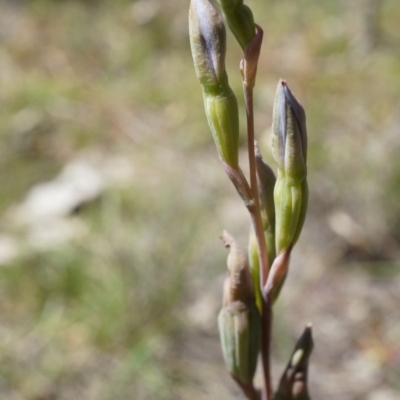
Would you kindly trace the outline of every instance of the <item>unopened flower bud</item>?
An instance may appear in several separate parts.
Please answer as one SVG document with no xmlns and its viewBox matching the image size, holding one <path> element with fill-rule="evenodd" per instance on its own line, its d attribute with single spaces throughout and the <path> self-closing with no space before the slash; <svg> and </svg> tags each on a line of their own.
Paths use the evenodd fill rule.
<svg viewBox="0 0 400 400">
<path fill-rule="evenodd" d="M 285 81 L 281 80 L 278 85 L 275 101 L 273 117 L 272 136 L 272 144 L 273 156 L 278 167 L 278 177 L 275 186 L 274 194 L 276 217 L 276 250 L 278 254 L 294 246 L 300 234 L 305 219 L 308 201 L 307 169 L 306 165 L 307 155 L 307 135 L 305 121 L 305 111 L 289 89 Z"/>
<path fill-rule="evenodd" d="M 222 238 L 224 244 L 229 250 L 229 254 L 227 262 L 228 274 L 224 287 L 223 306 L 218 317 L 218 324 L 220 335 L 221 346 L 225 363 L 228 370 L 234 378 L 243 384 L 251 383 L 255 372 L 259 347 L 261 327 L 260 315 L 254 300 L 254 293 L 252 284 L 246 255 L 238 246 L 235 240 L 228 232 L 224 231 Z"/>
<path fill-rule="evenodd" d="M 305 179 L 307 171 L 306 167 L 307 155 L 307 143 L 306 120 L 304 109 L 292 93 L 283 79 L 278 84 L 276 94 L 273 114 L 272 135 L 272 148 L 274 158 L 281 173 L 285 175 L 291 181 L 298 183 Z"/>
<path fill-rule="evenodd" d="M 202 88 L 206 115 L 219 155 L 223 162 L 235 170 L 238 170 L 239 128 L 238 106 L 236 98 L 229 85 L 225 67 L 226 43 L 226 34 L 224 24 L 220 16 L 208 0 L 192 0 L 190 5 L 189 22 L 189 31 L 192 54 L 196 73 Z"/>
<path fill-rule="evenodd" d="M 192 55 L 197 76 L 204 90 L 214 91 L 221 82 L 226 80 L 225 62 L 226 48 L 226 32 L 224 24 L 221 18 L 215 9 L 208 0 L 192 0 L 190 5 L 189 14 L 189 33 Z"/>
<path fill-rule="evenodd" d="M 239 43 L 243 50 L 251 41 L 255 35 L 256 32 L 253 14 L 251 10 L 248 6 L 243 4 L 243 0 L 218 0 L 226 20 L 230 29 Z"/>
<path fill-rule="evenodd" d="M 242 384 L 247 384 L 252 382 L 255 373 L 259 348 L 261 329 L 261 323 L 259 314 L 256 306 L 254 303 L 248 306 L 238 300 L 223 307 L 220 312 L 218 318 L 218 324 L 223 355 L 226 366 L 231 375 Z"/>
<path fill-rule="evenodd" d="M 309 359 L 313 348 L 312 329 L 311 325 L 308 325 L 299 339 L 281 378 L 277 391 L 274 396 L 274 400 L 284 400 L 288 399 L 305 400 L 310 400 L 307 384 Z"/>
</svg>

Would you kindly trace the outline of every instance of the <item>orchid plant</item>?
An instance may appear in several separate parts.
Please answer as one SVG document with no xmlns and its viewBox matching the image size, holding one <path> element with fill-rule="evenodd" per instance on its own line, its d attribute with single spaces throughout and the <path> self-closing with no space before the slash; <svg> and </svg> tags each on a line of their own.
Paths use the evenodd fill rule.
<svg viewBox="0 0 400 400">
<path fill-rule="evenodd" d="M 300 235 L 306 215 L 308 199 L 307 170 L 307 136 L 305 111 L 284 80 L 278 82 L 273 112 L 272 135 L 272 155 L 276 165 L 277 175 L 265 162 L 255 141 L 253 99 L 253 90 L 256 82 L 257 68 L 263 36 L 263 29 L 255 23 L 251 9 L 240 0 L 218 0 L 220 13 L 209 0 L 191 0 L 189 16 L 189 30 L 192 55 L 196 74 L 201 86 L 207 120 L 224 170 L 235 187 L 250 215 L 251 225 L 248 252 L 243 251 L 229 232 L 223 231 L 222 241 L 229 250 L 227 265 L 227 276 L 223 290 L 223 305 L 218 317 L 218 323 L 223 356 L 228 371 L 249 400 L 310 400 L 307 385 L 308 364 L 313 345 L 311 326 L 307 326 L 296 345 L 275 391 L 271 379 L 271 332 L 273 320 L 273 306 L 278 297 L 288 272 L 291 252 Z M 246 111 L 249 178 L 245 176 L 239 164 L 239 110 L 236 96 L 230 86 L 225 64 L 226 48 L 226 22 L 244 52 L 240 65 Z M 261 355 L 263 378 L 263 388 L 255 388 L 254 377 L 259 356 Z"/>
</svg>

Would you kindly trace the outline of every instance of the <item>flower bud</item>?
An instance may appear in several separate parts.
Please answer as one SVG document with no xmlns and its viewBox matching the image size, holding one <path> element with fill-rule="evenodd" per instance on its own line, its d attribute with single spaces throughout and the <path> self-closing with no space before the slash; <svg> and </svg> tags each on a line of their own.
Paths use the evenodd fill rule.
<svg viewBox="0 0 400 400">
<path fill-rule="evenodd" d="M 222 350 L 225 363 L 228 370 L 234 378 L 243 384 L 251 383 L 255 372 L 259 347 L 261 327 L 260 317 L 254 299 L 254 293 L 247 260 L 246 255 L 238 246 L 235 240 L 228 232 L 224 231 L 222 238 L 225 246 L 230 249 L 227 262 L 228 274 L 224 287 L 223 306 L 218 317 L 218 323 Z"/>
<path fill-rule="evenodd" d="M 208 0 L 191 0 L 189 16 L 189 30 L 192 55 L 197 76 L 202 88 L 206 115 L 220 157 L 227 165 L 235 170 L 238 170 L 239 132 L 239 121 L 237 100 L 229 85 L 225 67 L 226 41 L 226 34 L 224 24 L 220 16 Z"/>
<path fill-rule="evenodd" d="M 226 81 L 225 61 L 226 49 L 226 32 L 224 24 L 220 16 L 208 0 L 192 0 L 190 5 L 189 14 L 189 35 L 191 48 L 196 74 L 204 90 L 215 91 L 220 83 Z"/>
<path fill-rule="evenodd" d="M 278 85 L 274 108 L 272 132 L 272 144 L 273 156 L 278 167 L 278 176 L 275 186 L 274 195 L 276 218 L 276 226 L 275 230 L 277 255 L 295 245 L 300 233 L 305 219 L 308 201 L 308 187 L 306 178 L 307 172 L 306 162 L 307 156 L 307 137 L 304 110 L 288 87 L 285 81 L 281 80 Z"/>
<path fill-rule="evenodd" d="M 308 325 L 299 339 L 281 378 L 279 384 L 278 389 L 274 396 L 274 400 L 282 400 L 291 399 L 296 400 L 310 400 L 307 384 L 308 376 L 308 367 L 309 361 L 313 347 L 312 330 L 311 325 Z"/>
<path fill-rule="evenodd" d="M 288 87 L 285 81 L 281 80 L 278 85 L 276 93 L 273 115 L 272 134 L 272 144 L 273 156 L 281 173 L 288 177 L 289 180 L 295 183 L 299 183 L 306 178 L 307 144 L 306 119 L 304 109 L 294 96 Z"/>
<path fill-rule="evenodd" d="M 220 312 L 218 318 L 218 324 L 223 355 L 226 366 L 231 375 L 242 384 L 247 384 L 252 382 L 256 368 L 260 342 L 261 326 L 260 317 L 256 306 L 254 303 L 248 306 L 238 300 L 223 307 Z"/>
<path fill-rule="evenodd" d="M 255 35 L 256 32 L 253 14 L 249 7 L 243 4 L 243 0 L 218 0 L 226 20 L 230 29 L 239 43 L 243 50 L 251 41 Z"/>
</svg>

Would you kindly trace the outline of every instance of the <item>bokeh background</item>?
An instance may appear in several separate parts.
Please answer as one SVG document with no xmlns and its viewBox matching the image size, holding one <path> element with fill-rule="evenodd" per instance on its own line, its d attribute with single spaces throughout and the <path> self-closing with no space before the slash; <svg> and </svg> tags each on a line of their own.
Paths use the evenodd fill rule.
<svg viewBox="0 0 400 400">
<path fill-rule="evenodd" d="M 203 112 L 201 92 L 192 67 L 187 30 L 188 0 L 159 0 L 1 0 L 0 9 L 0 397 L 9 400 L 125 400 L 241 399 L 241 394 L 226 374 L 220 352 L 216 324 L 225 272 L 226 252 L 218 238 L 224 228 L 229 230 L 246 248 L 249 225 L 248 216 L 219 163 Z M 310 207 L 304 230 L 293 254 L 290 276 L 275 309 L 273 364 L 276 381 L 305 323 L 314 322 L 315 344 L 310 373 L 310 389 L 314 399 L 347 400 L 398 400 L 400 393 L 400 2 L 396 0 L 279 0 L 248 0 L 259 24 L 266 30 L 255 96 L 256 132 L 265 158 L 271 162 L 269 139 L 274 92 L 279 78 L 285 78 L 308 112 Z M 242 114 L 242 162 L 246 170 L 243 105 L 239 72 L 240 49 L 229 32 L 227 64 L 231 85 L 237 92 Z"/>
</svg>

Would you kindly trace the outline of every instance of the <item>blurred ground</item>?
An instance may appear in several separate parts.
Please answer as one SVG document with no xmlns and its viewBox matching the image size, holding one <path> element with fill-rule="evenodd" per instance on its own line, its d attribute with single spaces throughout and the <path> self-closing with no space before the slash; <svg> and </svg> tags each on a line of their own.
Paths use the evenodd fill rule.
<svg viewBox="0 0 400 400">
<path fill-rule="evenodd" d="M 0 199 L 0 397 L 10 400 L 91 399 L 227 399 L 242 398 L 223 368 L 216 327 L 226 256 L 218 237 L 225 227 L 246 246 L 249 219 L 221 169 L 205 121 L 200 90 L 193 72 L 187 34 L 187 1 L 169 0 L 106 1 L 4 0 L 0 2 L 0 185 L 2 192 Z M 265 157 L 270 160 L 269 131 L 273 98 L 277 80 L 284 77 L 305 107 L 308 119 L 310 207 L 303 233 L 294 253 L 290 275 L 275 310 L 274 373 L 278 377 L 295 341 L 306 322 L 313 321 L 316 345 L 312 360 L 310 389 L 314 399 L 395 400 L 400 395 L 400 250 L 400 16 L 399 1 L 383 0 L 378 21 L 367 12 L 373 1 L 254 1 L 249 2 L 265 34 L 256 92 L 256 129 Z M 238 67 L 240 49 L 229 34 L 228 66 L 231 84 L 240 94 Z"/>
</svg>

